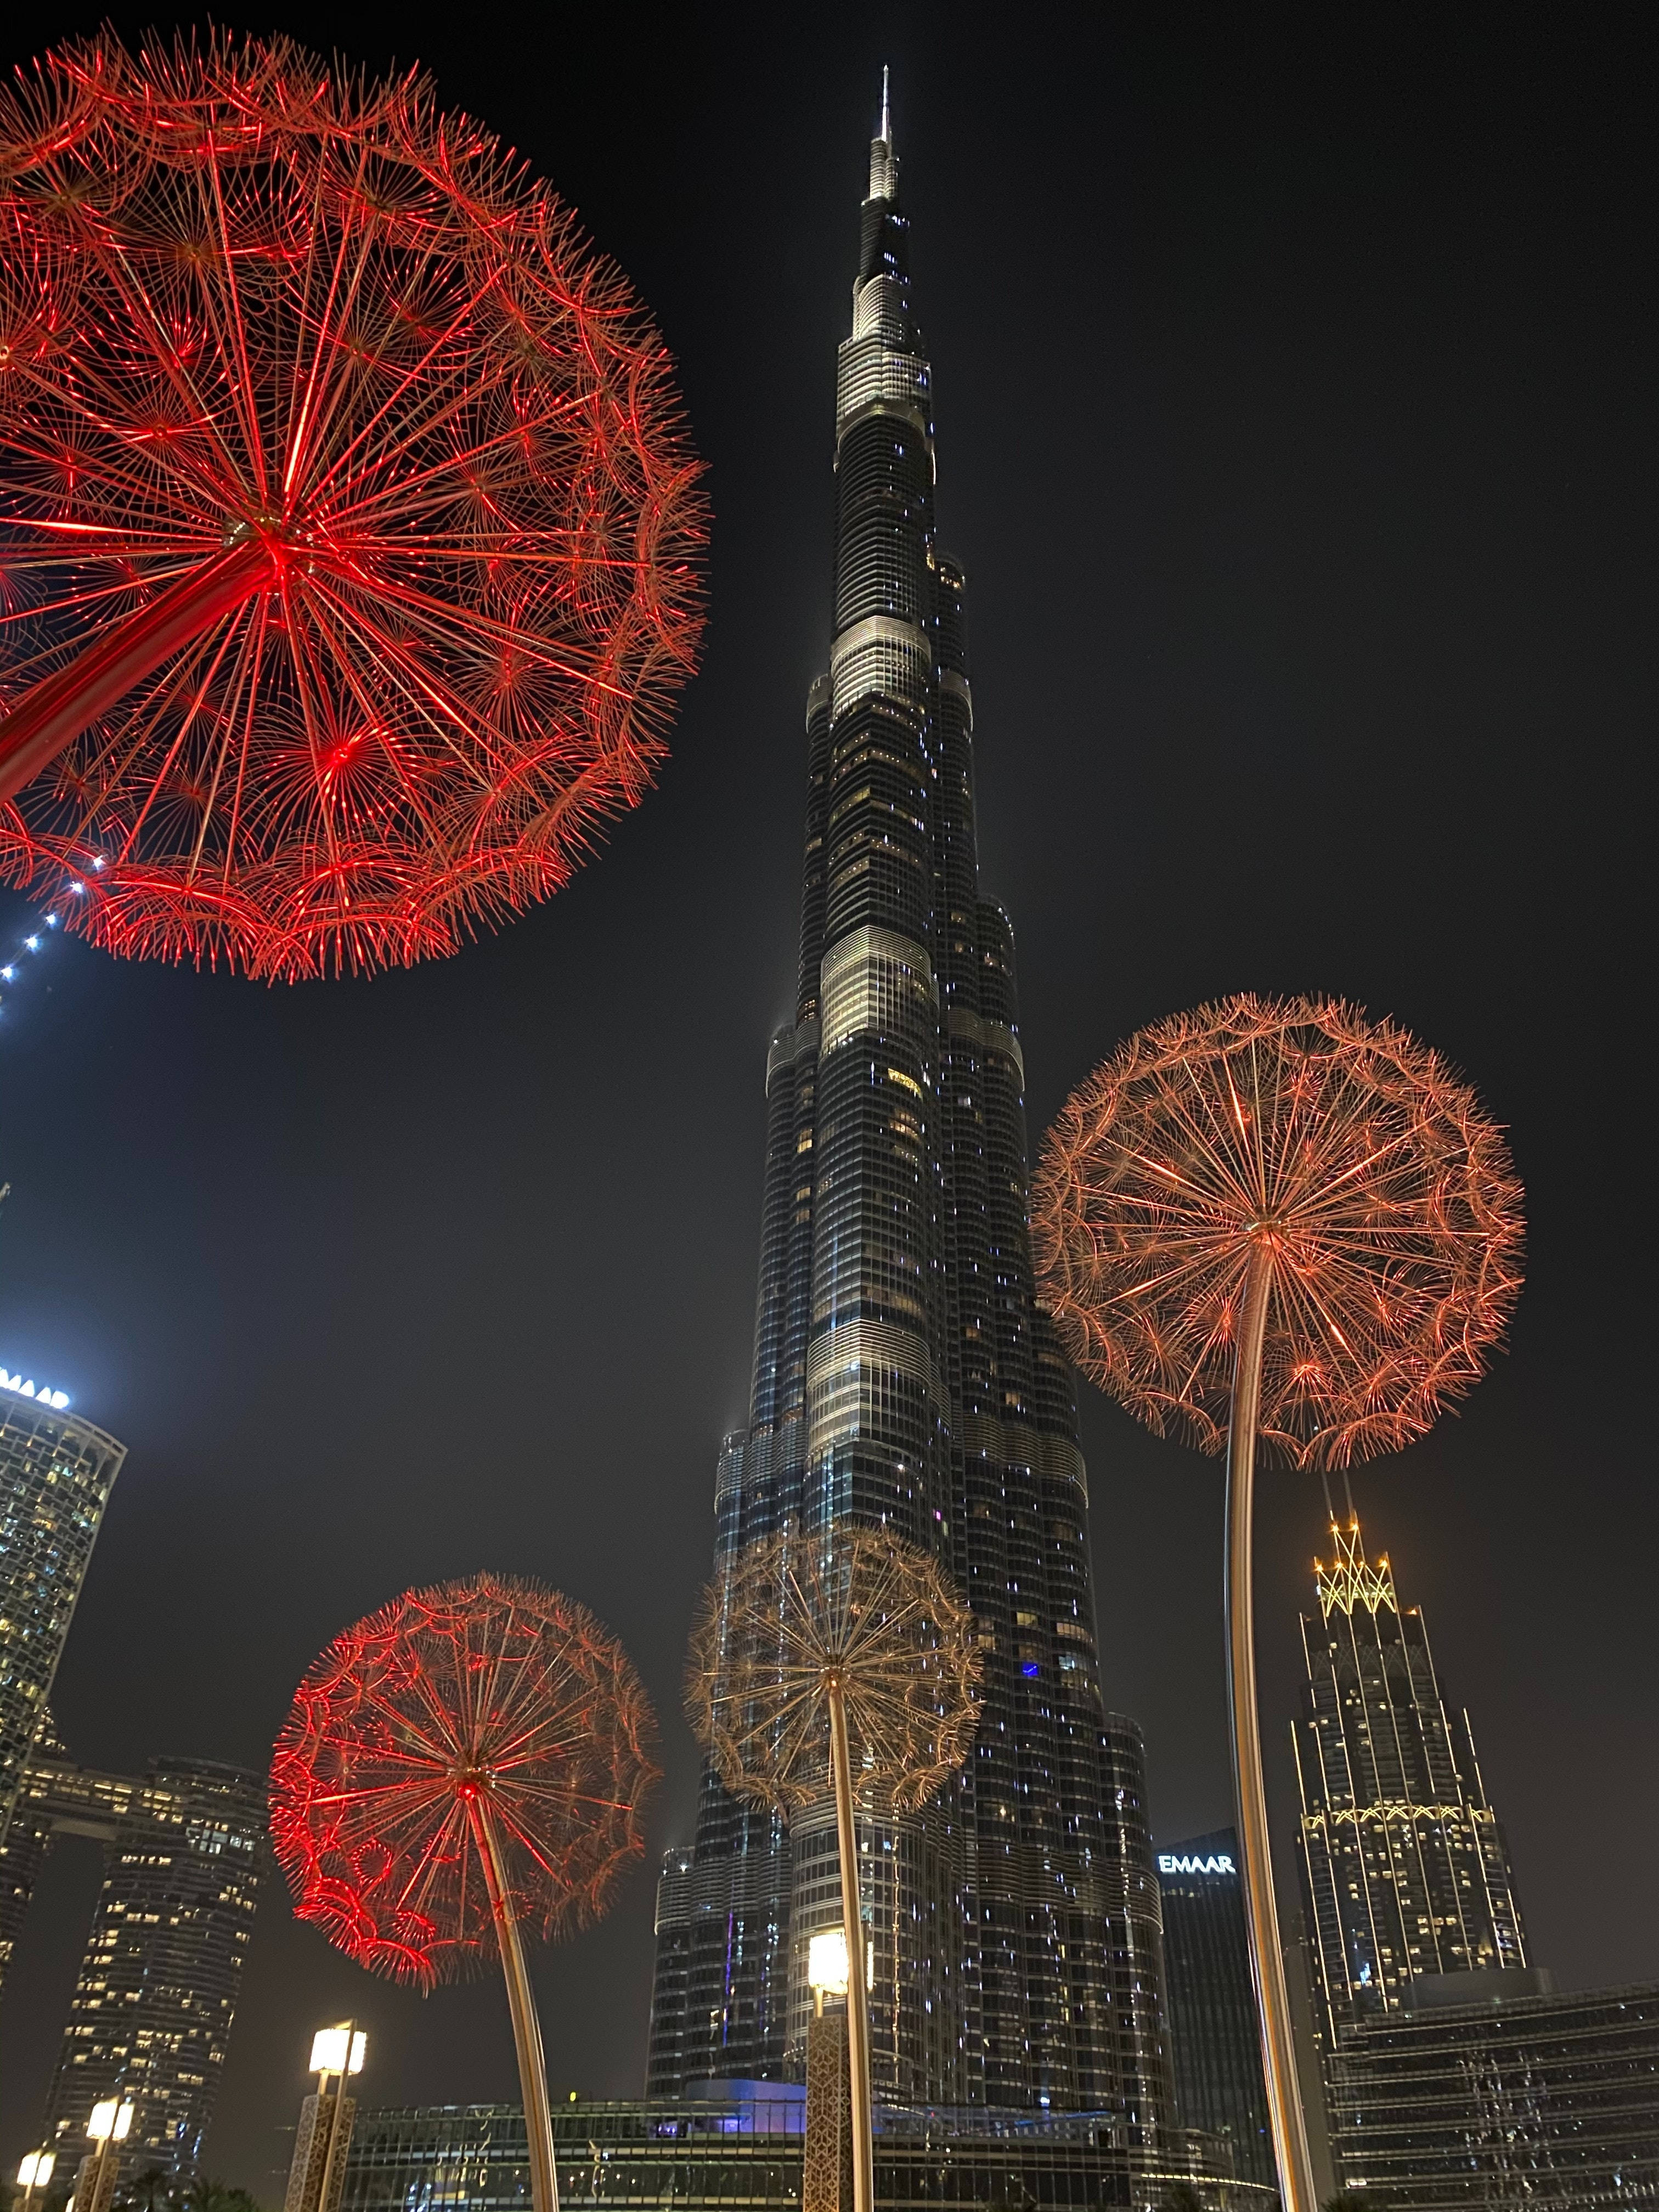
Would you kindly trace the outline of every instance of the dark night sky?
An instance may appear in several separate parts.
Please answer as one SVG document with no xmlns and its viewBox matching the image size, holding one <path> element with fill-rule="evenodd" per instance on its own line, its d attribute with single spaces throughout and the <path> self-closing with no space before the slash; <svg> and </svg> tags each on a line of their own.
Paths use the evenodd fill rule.
<svg viewBox="0 0 1659 2212">
<path fill-rule="evenodd" d="M 1253 11 L 847 9 L 678 19 L 467 3 L 414 46 L 441 88 L 528 153 L 640 284 L 679 359 L 717 517 L 709 646 L 659 788 L 567 894 L 446 967 L 296 991 L 126 965 L 55 939 L 0 1029 L 0 1359 L 52 1380 L 131 1445 L 54 1698 L 63 1734 L 85 1759 L 132 1770 L 159 1750 L 262 1763 L 297 1677 L 332 1632 L 411 1583 L 491 1566 L 557 1581 L 618 1631 L 659 1701 L 667 1754 L 652 1844 L 688 1834 L 696 1764 L 677 1699 L 683 1638 L 708 1554 L 714 1449 L 745 1400 L 758 1221 L 765 1037 L 792 998 L 806 685 L 826 652 L 833 385 L 880 63 L 891 61 L 920 304 L 937 369 L 942 536 L 970 574 L 983 875 L 1018 932 L 1032 1127 L 1136 1024 L 1232 988 L 1334 990 L 1398 1017 L 1462 1065 L 1510 1129 L 1531 1204 L 1530 1285 L 1496 1375 L 1424 1445 L 1356 1479 L 1359 1508 L 1428 1620 L 1510 1835 L 1535 1954 L 1568 1986 L 1659 1977 L 1652 1577 L 1650 1170 L 1617 1164 L 1644 1135 L 1635 769 L 1654 704 L 1652 77 L 1637 11 L 1389 9 L 1297 19 Z M 1170 1838 L 1229 1818 L 1219 1630 L 1220 1473 L 1090 1397 L 1085 1411 L 1107 1694 L 1146 1728 L 1155 1826 Z M 493 1982 L 416 2000 L 342 1963 L 272 1889 L 258 1931 L 209 2159 L 276 2202 L 311 2028 L 354 2009 L 371 2026 L 374 2102 L 515 2095 L 507 2009 Z M 555 2084 L 623 2096 L 641 2083 L 652 1947 L 650 1871 L 639 1870 L 605 1927 L 537 1965 Z M 31 2141 L 98 1874 L 96 1847 L 68 1842 L 43 1882 L 0 2027 L 0 2154 Z M 1269 1484 L 1259 1540 L 1264 1698 L 1281 1792 L 1318 1486 L 1285 1475 Z M 282 27 L 376 67 L 412 55 L 406 12 L 295 7 Z M 96 19 L 47 7 L 12 17 L 13 55 Z M 8 895 L 0 945 L 27 923 Z"/>
</svg>

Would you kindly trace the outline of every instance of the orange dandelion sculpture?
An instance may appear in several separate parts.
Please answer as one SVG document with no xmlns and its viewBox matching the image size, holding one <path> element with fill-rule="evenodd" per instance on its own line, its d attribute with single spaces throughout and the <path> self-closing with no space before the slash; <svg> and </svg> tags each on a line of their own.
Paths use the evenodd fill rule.
<svg viewBox="0 0 1659 2212">
<path fill-rule="evenodd" d="M 477 1972 L 497 1952 L 506 1977 L 525 2106 L 534 2212 L 557 2212 L 557 2190 L 541 2035 L 524 1959 L 521 1928 L 553 1938 L 599 1917 L 619 1873 L 641 1853 L 641 1805 L 653 1779 L 654 1720 L 642 1686 L 622 1648 L 580 1605 L 536 1583 L 487 1575 L 405 1594 L 338 1636 L 307 1672 L 276 1744 L 270 1783 L 270 1830 L 299 1913 L 366 1968 L 424 1988 Z"/>
<path fill-rule="evenodd" d="M 1269 1854 L 1254 1668 L 1251 1532 L 1256 1442 L 1295 1467 L 1333 1468 L 1404 1447 L 1478 1381 L 1522 1285 L 1522 1195 L 1501 1133 L 1438 1056 L 1399 1028 L 1328 1000 L 1267 1000 L 1243 994 L 1155 1024 L 1131 1039 L 1068 1100 L 1046 1143 L 1033 1189 L 1033 1226 L 1048 1296 L 1068 1349 L 1079 1368 L 1155 1430 L 1227 1456 L 1229 1686 L 1244 1884 L 1277 2164 L 1286 2212 L 1316 2212 L 1293 2056 Z"/>
<path fill-rule="evenodd" d="M 854 2212 L 872 2212 L 873 2182 L 868 2012 L 854 1818 L 855 1800 L 896 1810 L 917 1810 L 965 1759 L 977 1726 L 981 1657 L 971 1614 L 932 1556 L 882 1528 L 846 1524 L 822 1536 L 804 1536 L 793 1526 L 752 1546 L 707 1589 L 692 1634 L 687 1680 L 687 1712 L 721 1780 L 734 1793 L 788 1813 L 834 1794 L 848 1975 L 848 2073 L 852 2104 Z"/>
</svg>

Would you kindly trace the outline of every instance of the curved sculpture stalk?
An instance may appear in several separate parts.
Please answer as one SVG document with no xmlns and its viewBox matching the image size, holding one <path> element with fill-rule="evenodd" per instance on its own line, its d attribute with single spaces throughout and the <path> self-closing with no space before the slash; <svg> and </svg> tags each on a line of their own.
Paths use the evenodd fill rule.
<svg viewBox="0 0 1659 2212">
<path fill-rule="evenodd" d="M 828 1687 L 832 1775 L 836 1802 L 843 1934 L 848 1961 L 847 2013 L 849 2084 L 853 2129 L 854 2212 L 873 2212 L 873 2118 L 870 2068 L 869 2000 L 860 1888 L 859 1862 L 844 1692 L 838 1680 Z"/>
<path fill-rule="evenodd" d="M 470 1808 L 489 1887 L 507 1986 L 525 2114 L 533 2212 L 559 2212 L 556 2166 L 544 2055 L 538 2014 L 494 1820 L 484 1801 L 474 1800 Z"/>
<path fill-rule="evenodd" d="M 1285 2212 L 1318 2212 L 1308 2146 L 1277 1911 L 1261 1751 L 1255 1656 L 1253 1573 L 1254 1490 L 1256 1431 L 1260 1412 L 1262 1348 L 1273 1274 L 1272 1245 L 1264 1237 L 1252 1258 L 1240 1328 L 1228 1444 L 1226 1503 L 1226 1617 L 1229 1706 L 1243 1893 L 1267 2097 Z"/>
</svg>

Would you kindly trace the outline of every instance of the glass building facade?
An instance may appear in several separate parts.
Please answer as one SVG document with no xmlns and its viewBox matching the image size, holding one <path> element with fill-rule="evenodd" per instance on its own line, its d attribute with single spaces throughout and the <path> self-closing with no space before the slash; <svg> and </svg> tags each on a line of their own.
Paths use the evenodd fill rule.
<svg viewBox="0 0 1659 2212">
<path fill-rule="evenodd" d="M 1528 1950 L 1505 1841 L 1485 1790 L 1467 1714 L 1447 1707 L 1419 1609 L 1401 1607 L 1389 1559 L 1367 1561 L 1357 1518 L 1343 1527 L 1332 1522 L 1333 1559 L 1315 1563 L 1319 1613 L 1302 1618 L 1306 1674 L 1304 1711 L 1294 1737 L 1301 1805 L 1299 1839 L 1316 2001 L 1316 2030 L 1328 2051 L 1340 2025 L 1396 2011 L 1420 1977 L 1524 1969 Z"/>
<path fill-rule="evenodd" d="M 793 2100 L 758 2098 L 714 2102 L 569 2104 L 555 2106 L 553 2130 L 562 2207 L 799 2206 L 802 2182 L 804 2090 Z M 1127 2154 L 1105 2116 L 994 2125 L 984 2113 L 877 2113 L 875 2202 L 894 2212 L 972 2204 L 1028 2212 L 1048 2207 L 1130 2207 L 1133 2199 Z M 341 2212 L 529 2212 L 531 2201 L 524 2118 L 518 2106 L 471 2106 L 371 2112 L 359 2115 L 347 2162 Z"/>
<path fill-rule="evenodd" d="M 1341 2029 L 1330 2071 L 1334 2153 L 1345 2188 L 1364 2191 L 1388 2212 L 1589 2211 L 1659 2204 L 1659 1988 L 1650 1985 L 1569 1995 L 1553 1994 L 1478 2003 L 1425 2004 L 1414 1990 L 1405 2007 Z M 1456 1976 L 1468 1987 L 1486 1978 Z"/>
<path fill-rule="evenodd" d="M 0 1978 L 9 1958 L 37 1854 L 33 1836 L 9 1836 L 31 1753 L 45 1724 L 48 1698 L 110 1492 L 125 1455 L 125 1446 L 51 1401 L 63 1394 L 37 1395 L 33 1379 L 0 1370 Z"/>
<path fill-rule="evenodd" d="M 1276 2182 L 1235 1832 L 1230 1828 L 1174 1844 L 1157 1854 L 1162 1900 L 1165 1978 L 1177 2116 L 1182 2127 L 1224 2138 L 1238 2178 L 1271 2186 Z"/>
<path fill-rule="evenodd" d="M 921 1815 L 860 1824 L 861 1890 L 873 1944 L 872 2067 L 879 2092 L 901 2103 L 1109 2111 L 1148 2139 L 1168 2109 L 1158 1895 L 1146 1826 L 1140 1734 L 1103 1706 L 1073 1383 L 1032 1280 L 1024 1081 L 1011 925 L 979 888 L 963 572 L 937 544 L 932 374 L 914 309 L 896 155 L 884 112 L 860 214 L 858 276 L 837 374 L 834 619 L 829 666 L 806 699 L 807 797 L 797 1007 L 768 1053 L 766 1171 L 750 1420 L 722 1448 L 715 1481 L 716 1571 L 747 1542 L 793 1526 L 805 1540 L 843 1520 L 885 1524 L 938 1555 L 969 1597 L 988 1645 L 984 1717 L 960 1780 Z M 839 1919 L 837 1846 L 830 1803 L 783 1823 L 731 1797 L 706 1774 L 692 1851 L 672 1854 L 660 1894 L 648 2093 L 674 2095 L 701 2079 L 801 2077 L 808 2013 L 807 1940 Z"/>
<path fill-rule="evenodd" d="M 122 2161 L 125 2168 L 160 2162 L 179 2172 L 195 2168 L 216 2099 L 262 1879 L 267 1869 L 264 1777 L 228 1765 L 159 1759 L 142 1781 L 93 1773 L 56 1760 L 31 1767 L 27 1806 L 37 1832 L 56 1825 L 106 1837 L 106 1872 L 50 2091 L 45 2140 L 80 2154 L 93 2104 L 118 2094 L 136 2107 Z"/>
</svg>

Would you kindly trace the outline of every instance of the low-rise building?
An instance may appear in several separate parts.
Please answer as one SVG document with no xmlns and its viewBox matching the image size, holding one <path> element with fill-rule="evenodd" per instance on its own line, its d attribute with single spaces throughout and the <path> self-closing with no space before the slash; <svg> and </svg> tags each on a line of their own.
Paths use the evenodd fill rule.
<svg viewBox="0 0 1659 2212">
<path fill-rule="evenodd" d="M 1390 2212 L 1504 2212 L 1504 2208 L 1583 2212 L 1659 2203 L 1659 1984 L 1576 1993 L 1513 1994 L 1516 1986 L 1535 1988 L 1539 1977 L 1522 1972 L 1421 1977 L 1409 2008 L 1340 2029 L 1329 2067 L 1334 2151 L 1344 2187 L 1366 2192 Z"/>
<path fill-rule="evenodd" d="M 1207 2212 L 1260 2212 L 1270 2193 L 1206 2176 L 1201 2160 L 1182 2157 L 1156 2174 L 1141 2172 L 1121 2118 L 1107 2114 L 878 2108 L 875 2153 L 876 2199 L 883 2212 L 933 2212 L 953 2206 L 1116 2209 L 1130 2212 L 1161 2206 L 1177 2183 L 1195 2188 Z M 648 2102 L 570 2102 L 556 2106 L 553 2123 L 562 2212 L 607 2212 L 607 2208 L 798 2208 L 801 2201 L 805 2099 L 804 2085 L 769 2081 L 709 2085 L 728 2094 Z M 390 2108 L 359 2115 L 348 2160 L 342 2212 L 529 2212 L 530 2190 L 523 2113 L 517 2105 Z"/>
</svg>

